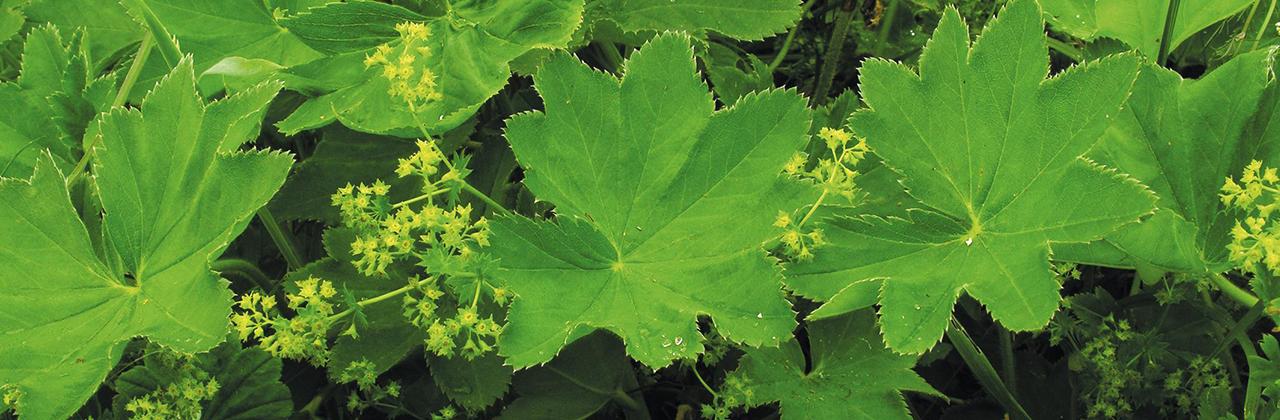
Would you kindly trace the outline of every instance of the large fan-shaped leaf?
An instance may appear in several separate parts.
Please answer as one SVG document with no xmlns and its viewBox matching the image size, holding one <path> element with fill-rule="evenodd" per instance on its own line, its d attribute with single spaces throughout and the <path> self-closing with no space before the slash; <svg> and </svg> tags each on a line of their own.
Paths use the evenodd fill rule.
<svg viewBox="0 0 1280 420">
<path fill-rule="evenodd" d="M 555 204 L 560 216 L 555 223 L 508 217 L 495 223 L 492 252 L 501 259 L 501 276 L 518 296 L 512 306 L 507 327 L 500 340 L 500 350 L 513 366 L 522 367 L 549 361 L 564 345 L 596 328 L 607 329 L 622 337 L 631 356 L 653 368 L 702 352 L 696 319 L 708 314 L 727 337 L 754 345 L 775 344 L 785 338 L 794 325 L 793 315 L 781 294 L 777 271 L 760 248 L 775 233 L 769 224 L 780 209 L 794 209 L 810 190 L 778 177 L 787 157 L 804 144 L 810 118 L 802 97 L 784 90 L 744 96 L 732 108 L 714 113 L 714 102 L 696 72 L 688 36 L 669 34 L 658 37 L 630 57 L 622 80 L 593 70 L 564 54 L 551 59 L 534 78 L 547 110 L 519 115 L 508 121 L 508 139 L 526 171 L 526 184 L 538 196 Z"/>
<path fill-rule="evenodd" d="M 140 335 L 179 351 L 195 352 L 209 349 L 224 339 L 232 294 L 207 266 L 246 225 L 254 210 L 263 205 L 281 184 L 293 160 L 286 154 L 233 152 L 251 133 L 245 126 L 256 127 L 266 106 L 280 86 L 272 83 L 206 106 L 196 94 L 191 60 L 186 59 L 148 95 L 140 111 L 122 109 L 100 116 L 87 135 L 102 138 L 94 166 L 105 212 L 104 233 L 110 255 L 103 261 L 95 253 L 84 223 L 76 216 L 62 176 L 46 154 L 30 181 L 0 179 L 0 220 L 6 220 L 5 233 L 0 236 L 0 303 L 0 384 L 12 385 L 21 395 L 18 412 L 28 418 L 56 418 L 69 416 L 97 387 L 120 356 L 125 342 Z"/>
<path fill-rule="evenodd" d="M 970 49 L 967 27 L 954 9 L 948 10 L 921 57 L 919 74 L 899 64 L 880 60 L 866 61 L 861 70 L 862 93 L 870 108 L 855 115 L 850 122 L 884 161 L 902 175 L 903 183 L 922 207 L 905 218 L 870 215 L 832 220 L 827 229 L 832 245 L 819 250 L 814 261 L 794 266 L 789 284 L 801 294 L 820 300 L 830 300 L 843 290 L 860 295 L 880 287 L 881 325 L 888 345 L 899 352 L 923 353 L 940 339 L 959 293 L 965 292 L 983 302 L 997 321 L 1014 331 L 1036 330 L 1046 325 L 1059 305 L 1058 285 L 1049 269 L 1050 242 L 1089 242 L 1151 211 L 1154 197 L 1138 183 L 1081 159 L 1115 116 L 1133 84 L 1138 65 L 1134 56 L 1118 56 L 1070 69 L 1046 81 L 1048 63 L 1040 11 L 1033 0 L 1014 0 L 993 20 Z"/>
</svg>

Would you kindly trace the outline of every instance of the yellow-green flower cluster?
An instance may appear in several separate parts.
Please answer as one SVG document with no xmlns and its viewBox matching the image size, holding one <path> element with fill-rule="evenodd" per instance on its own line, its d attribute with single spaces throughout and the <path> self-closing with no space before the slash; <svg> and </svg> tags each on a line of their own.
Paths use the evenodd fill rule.
<svg viewBox="0 0 1280 420">
<path fill-rule="evenodd" d="M 1222 188 L 1221 199 L 1224 205 L 1245 211 L 1247 215 L 1243 221 L 1237 221 L 1231 231 L 1232 242 L 1228 246 L 1229 258 L 1243 269 L 1252 272 L 1262 267 L 1276 274 L 1280 274 L 1280 229 L 1269 220 L 1277 207 L 1277 196 L 1280 192 L 1276 187 L 1280 180 L 1276 168 L 1263 168 L 1261 162 L 1255 160 L 1246 165 L 1238 184 L 1233 178 L 1227 178 Z"/>
<path fill-rule="evenodd" d="M 282 317 L 275 308 L 277 302 L 274 297 L 252 292 L 241 295 L 237 305 L 239 309 L 230 319 L 242 341 L 258 340 L 260 348 L 277 357 L 305 361 L 317 366 L 325 366 L 329 361 L 328 332 L 333 323 L 331 319 L 335 312 L 335 305 L 330 301 L 338 294 L 330 281 L 308 278 L 295 283 L 299 291 L 286 295 L 286 305 L 296 314 L 291 318 Z"/>
<path fill-rule="evenodd" d="M 419 280 L 419 277 L 415 276 L 410 279 L 411 290 L 402 299 L 403 316 L 414 326 L 424 330 L 439 318 L 435 313 L 439 308 L 439 301 L 446 294 L 438 286 L 435 277 L 429 277 L 424 280 Z"/>
<path fill-rule="evenodd" d="M 357 229 L 369 229 L 378 227 L 389 206 L 387 196 L 390 190 L 390 186 L 378 179 L 371 184 L 347 185 L 338 189 L 331 197 L 331 204 L 338 208 L 341 217 L 345 225 Z"/>
<path fill-rule="evenodd" d="M 365 68 L 381 67 L 380 75 L 389 82 L 387 94 L 393 97 L 402 99 L 411 107 L 432 101 L 438 101 L 444 98 L 438 87 L 436 75 L 425 63 L 433 52 L 427 44 L 431 35 L 429 27 L 417 22 L 402 22 L 395 27 L 399 35 L 399 46 L 393 47 L 391 42 L 379 45 L 372 54 L 367 55 L 364 61 Z"/>
<path fill-rule="evenodd" d="M 350 362 L 339 375 L 338 380 L 343 383 L 356 383 L 356 391 L 348 396 L 347 409 L 353 412 L 360 412 L 382 401 L 389 400 L 400 397 L 401 393 L 400 383 L 392 381 L 384 385 L 378 385 L 375 365 L 366 359 Z"/>
<path fill-rule="evenodd" d="M 738 376 L 731 375 L 726 377 L 719 392 L 714 398 L 712 404 L 705 404 L 700 407 L 700 414 L 704 419 L 713 420 L 730 420 L 733 408 L 745 405 L 753 406 L 754 391 L 746 380 Z"/>
<path fill-rule="evenodd" d="M 399 158 L 396 173 L 401 178 L 416 174 L 428 179 L 438 173 L 439 169 L 439 165 L 445 161 L 446 157 L 434 141 L 419 140 L 416 144 L 417 148 L 416 152 L 408 158 Z"/>
<path fill-rule="evenodd" d="M 195 367 L 189 357 L 169 363 L 179 371 L 180 378 L 173 382 L 149 393 L 129 400 L 125 405 L 125 410 L 131 413 L 131 418 L 148 420 L 193 419 L 201 418 L 203 409 L 202 402 L 212 399 L 220 388 L 220 384 L 206 372 Z"/>
<path fill-rule="evenodd" d="M 785 230 L 779 240 L 783 246 L 783 252 L 790 257 L 800 261 L 806 261 L 812 259 L 814 250 L 826 243 L 821 229 L 814 229 L 804 233 L 801 225 L 792 218 L 791 214 L 784 211 L 780 211 L 774 222 L 774 226 Z"/>
<path fill-rule="evenodd" d="M 429 337 L 425 341 L 426 349 L 436 355 L 442 357 L 451 357 L 456 353 L 468 360 L 472 360 L 493 350 L 497 338 L 503 327 L 493 320 L 491 316 L 481 317 L 475 307 L 463 307 L 458 310 L 454 317 L 442 321 L 438 319 L 425 329 Z"/>
<path fill-rule="evenodd" d="M 15 385 L 11 384 L 0 385 L 0 400 L 3 404 L 3 406 L 17 411 L 20 408 L 19 403 L 24 393 Z"/>
<path fill-rule="evenodd" d="M 823 142 L 829 155 L 819 158 L 812 169 L 807 169 L 810 157 L 801 151 L 793 155 L 784 168 L 785 174 L 804 179 L 812 179 L 823 189 L 824 193 L 842 196 L 852 202 L 857 191 L 855 181 L 859 174 L 854 168 L 870 150 L 864 139 L 854 137 L 851 133 L 845 130 L 825 127 L 819 131 L 818 136 Z"/>
</svg>

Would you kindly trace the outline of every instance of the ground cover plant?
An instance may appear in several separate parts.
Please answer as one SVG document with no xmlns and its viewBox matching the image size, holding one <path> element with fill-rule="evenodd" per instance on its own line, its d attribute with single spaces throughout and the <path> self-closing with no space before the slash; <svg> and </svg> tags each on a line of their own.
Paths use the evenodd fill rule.
<svg viewBox="0 0 1280 420">
<path fill-rule="evenodd" d="M 1276 0 L 353 0 L 0 0 L 0 417 L 29 419 L 498 418 L 510 419 L 1189 418 L 1280 419 L 1280 90 L 1275 75 L 1280 29 Z"/>
</svg>

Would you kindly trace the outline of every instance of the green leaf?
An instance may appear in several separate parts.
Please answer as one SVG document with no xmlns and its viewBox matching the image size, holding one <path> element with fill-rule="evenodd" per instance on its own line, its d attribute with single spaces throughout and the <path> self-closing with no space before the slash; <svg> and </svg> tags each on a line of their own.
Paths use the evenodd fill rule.
<svg viewBox="0 0 1280 420">
<path fill-rule="evenodd" d="M 511 367 L 504 364 L 502 358 L 492 352 L 473 360 L 467 360 L 461 357 L 446 358 L 429 356 L 429 364 L 431 368 L 431 376 L 441 391 L 451 400 L 470 412 L 476 412 L 484 409 L 505 395 L 511 383 L 513 371 Z"/>
<path fill-rule="evenodd" d="M 707 74 L 719 99 L 727 105 L 731 105 L 743 96 L 750 92 L 764 90 L 773 87 L 773 75 L 767 71 L 767 65 L 760 60 L 754 55 L 748 53 L 745 57 L 739 56 L 737 52 L 721 43 L 710 43 L 706 53 L 702 54 L 702 58 L 706 65 Z"/>
<path fill-rule="evenodd" d="M 638 388 L 631 364 L 627 358 L 622 344 L 614 337 L 602 332 L 597 332 L 570 344 L 561 355 L 544 366 L 525 370 L 516 375 L 513 384 L 517 397 L 503 410 L 500 419 L 551 419 L 588 418 L 622 395 L 628 398 L 643 397 L 640 392 L 626 393 Z"/>
<path fill-rule="evenodd" d="M 866 419 L 911 418 L 901 392 L 912 391 L 934 395 L 941 395 L 912 370 L 917 357 L 897 354 L 885 348 L 876 330 L 874 313 L 862 311 L 832 319 L 813 322 L 808 325 L 809 349 L 813 367 L 807 369 L 804 351 L 797 340 L 788 341 L 779 348 L 748 348 L 737 370 L 729 374 L 729 380 L 740 380 L 752 394 L 743 402 L 752 407 L 778 401 L 784 418 L 849 418 Z"/>
<path fill-rule="evenodd" d="M 663 367 L 675 359 L 694 357 L 703 350 L 696 321 L 699 315 L 709 315 L 726 337 L 752 345 L 776 345 L 795 325 L 793 314 L 781 294 L 778 271 L 760 246 L 776 234 L 770 223 L 781 209 L 793 209 L 813 197 L 811 190 L 778 176 L 787 158 L 806 142 L 810 118 L 804 99 L 793 92 L 776 90 L 745 96 L 732 108 L 715 112 L 713 100 L 696 72 L 688 36 L 665 33 L 632 55 L 621 80 L 594 70 L 563 53 L 547 62 L 534 78 L 547 111 L 521 114 L 507 121 L 507 137 L 525 171 L 525 184 L 541 199 L 557 205 L 557 223 L 515 217 L 494 221 L 492 254 L 501 258 L 499 275 L 516 294 L 499 349 L 517 369 L 547 361 L 571 341 L 599 327 L 622 336 L 630 356 L 651 367 Z"/>
<path fill-rule="evenodd" d="M 426 337 L 425 333 L 411 324 L 402 314 L 402 307 L 395 300 L 362 308 L 363 314 L 374 322 L 358 326 L 358 336 L 339 335 L 331 349 L 330 374 L 335 377 L 354 362 L 367 361 L 373 364 L 375 373 L 381 374 L 392 368 L 414 350 L 421 347 Z M 312 277 L 331 281 L 338 290 L 348 291 L 357 299 L 366 299 L 385 294 L 404 286 L 410 274 L 404 263 L 391 266 L 388 276 L 367 276 L 360 274 L 353 264 L 350 247 L 356 236 L 354 231 L 344 228 L 332 228 L 324 233 L 324 243 L 329 255 L 287 275 L 285 281 L 293 282 Z"/>
<path fill-rule="evenodd" d="M 628 32 L 645 31 L 682 31 L 694 33 L 713 31 L 739 40 L 758 40 L 786 30 L 800 20 L 801 10 L 800 0 L 738 0 L 734 1 L 714 0 L 587 0 L 588 21 L 607 20 L 614 22 L 623 30 Z"/>
<path fill-rule="evenodd" d="M 46 153 L 30 180 L 0 179 L 0 220 L 16 221 L 0 239 L 0 286 L 7 292 L 0 296 L 0 384 L 14 385 L 22 395 L 18 412 L 31 419 L 67 417 L 89 396 L 116 363 L 127 340 L 140 335 L 180 352 L 202 352 L 224 340 L 232 294 L 207 266 L 246 225 L 254 210 L 262 206 L 282 183 L 292 161 L 288 154 L 234 151 L 221 146 L 242 144 L 244 131 L 228 129 L 239 116 L 227 114 L 250 96 L 237 96 L 205 106 L 196 95 L 190 58 L 185 60 L 148 95 L 140 110 L 118 110 L 99 116 L 88 135 L 102 137 L 93 167 L 105 214 L 104 233 L 111 254 L 103 261 L 94 253 L 85 224 L 77 217 L 62 176 Z M 259 111 L 267 103 L 257 100 Z"/>
<path fill-rule="evenodd" d="M 1231 241 L 1229 231 L 1241 214 L 1223 206 L 1219 194 L 1224 178 L 1237 176 L 1250 160 L 1258 159 L 1269 165 L 1280 160 L 1280 137 L 1267 127 L 1280 116 L 1273 112 L 1276 93 L 1269 93 L 1266 106 L 1259 106 L 1269 80 L 1267 51 L 1258 51 L 1237 57 L 1198 80 L 1184 80 L 1177 73 L 1151 65 L 1144 67 L 1127 104 L 1091 156 L 1099 162 L 1130 174 L 1147 185 L 1159 196 L 1157 213 L 1149 219 L 1108 236 L 1104 241 L 1138 261 L 1170 271 L 1208 273 L 1230 269 L 1226 246 Z M 1077 253 L 1074 247 L 1062 250 L 1064 259 L 1122 267 L 1125 261 L 1108 259 L 1098 261 Z"/>
<path fill-rule="evenodd" d="M 262 0 L 233 0 L 215 1 L 193 0 L 145 0 L 158 19 L 177 41 L 183 53 L 194 55 L 193 65 L 197 74 L 201 74 L 227 57 L 239 57 L 247 59 L 262 59 L 287 67 L 307 62 L 322 56 L 309 47 L 276 21 L 272 12 Z M 148 86 L 168 69 L 162 53 L 150 56 L 139 85 Z"/>
<path fill-rule="evenodd" d="M 289 388 L 280 382 L 282 362 L 263 351 L 255 348 L 242 348 L 237 342 L 224 342 L 208 353 L 197 355 L 194 361 L 194 368 L 207 372 L 219 385 L 219 389 L 210 400 L 203 402 L 201 419 L 211 420 L 285 418 L 294 412 Z M 144 364 L 125 371 L 115 381 L 116 399 L 120 408 L 125 401 L 150 393 L 180 379 L 179 366 L 168 366 L 150 358 Z"/>
<path fill-rule="evenodd" d="M 423 21 L 426 17 L 407 9 L 380 2 L 368 1 L 353 1 L 340 3 L 331 3 L 288 18 L 281 23 L 308 45 L 316 50 L 326 54 L 334 54 L 365 51 L 392 40 L 400 36 L 393 26 L 406 21 Z"/>
<path fill-rule="evenodd" d="M 327 125 L 337 120 L 358 131 L 412 137 L 421 136 L 419 125 L 436 135 L 464 123 L 489 97 L 502 89 L 511 73 L 508 64 L 525 53 L 537 49 L 564 47 L 582 18 L 582 0 L 541 0 L 498 2 L 482 0 L 468 0 L 452 2 L 448 14 L 436 17 L 422 16 L 397 6 L 361 0 L 345 3 L 334 3 L 287 20 L 283 24 L 304 34 L 304 39 L 317 48 L 341 53 L 331 57 L 335 62 L 319 70 L 326 72 L 348 72 L 359 69 L 358 77 L 346 77 L 345 83 L 309 100 L 279 124 L 280 131 L 290 134 Z M 362 60 L 377 44 L 391 40 L 394 46 L 401 42 L 387 36 L 394 34 L 394 24 L 405 20 L 425 23 L 431 34 L 427 42 L 432 53 L 413 62 L 418 72 L 425 68 L 436 74 L 443 99 L 429 102 L 416 108 L 416 117 L 402 99 L 387 95 L 389 81 L 380 76 L 382 69 L 376 66 L 365 70 Z M 343 12 L 356 9 L 376 17 L 373 21 L 354 24 Z"/>
<path fill-rule="evenodd" d="M 283 220 L 311 219 L 337 225 L 340 221 L 337 209 L 332 205 L 330 197 L 339 188 L 347 184 L 370 183 L 378 179 L 386 180 L 392 184 L 393 199 L 401 198 L 393 194 L 417 192 L 418 188 L 402 188 L 406 183 L 395 175 L 397 159 L 409 157 L 416 149 L 413 143 L 396 138 L 377 136 L 355 132 L 339 126 L 324 131 L 313 155 L 304 160 L 270 204 L 274 215 Z"/>
<path fill-rule="evenodd" d="M 80 47 L 81 33 L 77 32 L 66 43 L 57 28 L 46 25 L 32 30 L 25 40 L 22 61 L 22 70 L 17 80 L 11 83 L 0 83 L 0 108 L 7 110 L 0 117 L 0 176 L 28 177 L 42 150 L 49 150 L 60 169 L 69 169 L 80 156 L 80 144 L 86 124 L 98 112 L 106 109 L 115 92 L 115 77 L 109 76 L 94 80 L 87 52 Z"/>
<path fill-rule="evenodd" d="M 1158 52 L 1168 13 L 1169 0 L 1041 0 L 1044 10 L 1054 28 L 1088 41 L 1100 38 L 1112 38 L 1120 40 L 1150 57 L 1155 57 Z M 1256 0 L 1180 0 L 1169 47 L 1170 51 L 1199 31 L 1240 12 Z"/>
<path fill-rule="evenodd" d="M 34 0 L 23 9 L 30 21 L 51 23 L 63 28 L 83 28 L 89 33 L 88 46 L 95 63 L 107 59 L 126 47 L 139 41 L 144 33 L 144 28 L 127 14 L 124 8 L 116 2 L 96 2 L 93 7 L 87 7 L 81 2 L 58 0 Z"/>
<path fill-rule="evenodd" d="M 812 261 L 790 267 L 788 284 L 803 296 L 825 301 L 858 282 L 885 282 L 880 291 L 881 325 L 887 344 L 897 352 L 923 353 L 941 338 L 957 298 L 965 292 L 984 304 L 998 322 L 1015 332 L 1044 328 L 1059 305 L 1058 285 L 1049 268 L 1050 242 L 1090 242 L 1150 212 L 1155 198 L 1137 182 L 1080 158 L 1099 138 L 1128 95 L 1139 64 L 1133 55 L 1117 56 L 1067 70 L 1047 81 L 1048 63 L 1040 11 L 1033 0 L 1013 0 L 970 48 L 967 27 L 954 9 L 947 11 L 922 55 L 919 75 L 901 64 L 880 60 L 867 61 L 860 70 L 862 93 L 870 109 L 858 112 L 850 121 L 886 165 L 902 174 L 902 183 L 923 208 L 908 211 L 906 217 L 866 215 L 833 219 L 825 229 L 831 244 L 819 249 Z"/>
</svg>

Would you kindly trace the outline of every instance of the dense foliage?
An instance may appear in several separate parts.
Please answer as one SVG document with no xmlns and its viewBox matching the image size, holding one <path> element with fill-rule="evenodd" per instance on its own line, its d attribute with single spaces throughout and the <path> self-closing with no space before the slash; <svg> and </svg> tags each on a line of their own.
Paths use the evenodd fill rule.
<svg viewBox="0 0 1280 420">
<path fill-rule="evenodd" d="M 848 418 L 1280 418 L 1280 87 L 1275 76 L 1280 40 L 1278 0 L 181 0 L 0 0 L 0 418 L 507 418 L 843 419 Z"/>
</svg>

